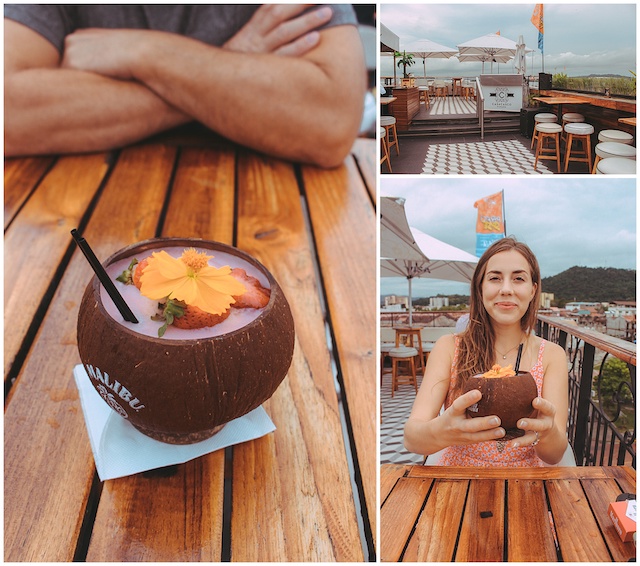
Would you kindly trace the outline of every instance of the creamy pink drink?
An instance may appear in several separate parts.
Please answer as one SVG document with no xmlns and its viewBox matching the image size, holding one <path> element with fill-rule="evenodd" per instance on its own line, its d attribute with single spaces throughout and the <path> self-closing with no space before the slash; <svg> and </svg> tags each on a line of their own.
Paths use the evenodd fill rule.
<svg viewBox="0 0 640 566">
<path fill-rule="evenodd" d="M 157 306 L 158 302 L 143 296 L 135 285 L 126 285 L 115 280 L 121 273 L 128 268 L 134 257 L 139 262 L 152 255 L 153 250 L 148 250 L 117 261 L 106 267 L 107 274 L 114 282 L 118 290 L 135 315 L 139 322 L 135 323 L 124 321 L 122 316 L 104 288 L 101 288 L 101 300 L 108 314 L 115 320 L 124 326 L 138 333 L 157 338 L 159 329 L 164 323 L 160 321 L 155 321 L 151 319 L 158 311 Z M 255 320 L 264 309 L 244 308 L 236 308 L 232 306 L 230 314 L 225 320 L 214 326 L 196 329 L 183 329 L 169 326 L 162 339 L 170 340 L 184 340 L 208 338 L 222 335 L 240 329 Z M 268 289 L 269 285 L 267 278 L 259 269 L 239 257 L 216 250 L 207 264 L 219 268 L 225 266 L 244 269 L 248 275 L 256 278 L 262 286 Z M 184 251 L 184 247 L 169 247 L 162 249 L 172 256 L 178 259 Z M 211 250 L 195 247 L 196 251 L 203 252 L 212 255 Z"/>
</svg>

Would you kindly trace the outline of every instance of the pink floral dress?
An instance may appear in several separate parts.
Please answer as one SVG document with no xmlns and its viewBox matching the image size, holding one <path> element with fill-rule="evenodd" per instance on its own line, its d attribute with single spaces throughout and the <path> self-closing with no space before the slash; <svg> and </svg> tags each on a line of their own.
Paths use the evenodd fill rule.
<svg viewBox="0 0 640 566">
<path fill-rule="evenodd" d="M 439 462 L 440 465 L 459 466 L 494 467 L 543 467 L 543 461 L 536 455 L 535 449 L 529 446 L 517 448 L 507 447 L 505 441 L 488 441 L 470 445 L 452 446 L 445 449 Z M 539 397 L 541 395 L 543 380 L 543 356 L 545 340 L 541 340 L 540 346 L 536 363 L 530 371 L 536 383 Z M 449 407 L 453 401 L 452 394 L 458 379 L 456 368 L 458 353 L 458 339 L 456 339 L 456 348 L 452 365 L 452 376 L 449 390 L 445 403 L 445 408 Z"/>
</svg>

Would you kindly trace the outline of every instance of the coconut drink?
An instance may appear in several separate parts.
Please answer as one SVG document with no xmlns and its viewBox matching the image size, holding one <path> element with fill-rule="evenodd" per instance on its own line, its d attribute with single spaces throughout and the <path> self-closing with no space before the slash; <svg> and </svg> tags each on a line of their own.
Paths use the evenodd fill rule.
<svg viewBox="0 0 640 566">
<path fill-rule="evenodd" d="M 77 329 L 78 347 L 81 360 L 94 387 L 109 406 L 142 433 L 159 441 L 176 444 L 189 444 L 209 438 L 230 421 L 248 413 L 270 398 L 286 375 L 292 360 L 294 344 L 294 323 L 288 303 L 276 280 L 256 259 L 233 247 L 213 241 L 172 238 L 146 240 L 118 251 L 103 263 L 103 267 L 138 322 L 126 321 L 97 276 L 89 282 L 80 305 Z"/>
<path fill-rule="evenodd" d="M 481 417 L 495 415 L 499 417 L 506 434 L 501 440 L 506 440 L 524 435 L 524 431 L 516 427 L 518 421 L 522 418 L 530 417 L 534 411 L 532 403 L 537 396 L 537 386 L 531 373 L 513 370 L 511 366 L 502 367 L 496 364 L 492 369 L 482 374 L 476 375 L 468 379 L 463 388 L 463 393 L 476 389 L 482 393 L 482 397 L 478 402 L 467 409 L 467 414 L 472 417 Z"/>
</svg>

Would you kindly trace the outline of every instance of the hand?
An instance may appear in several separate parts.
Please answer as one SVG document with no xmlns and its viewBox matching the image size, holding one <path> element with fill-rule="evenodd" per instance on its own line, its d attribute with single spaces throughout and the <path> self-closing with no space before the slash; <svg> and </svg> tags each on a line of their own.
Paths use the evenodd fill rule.
<svg viewBox="0 0 640 566">
<path fill-rule="evenodd" d="M 511 447 L 517 447 L 536 446 L 542 440 L 546 433 L 553 428 L 556 411 L 555 406 L 547 400 L 541 397 L 537 397 L 532 403 L 533 408 L 537 410 L 533 417 L 522 419 L 517 423 L 517 427 L 525 431 L 525 435 L 510 442 Z"/>
<path fill-rule="evenodd" d="M 280 5 L 276 4 L 265 4 L 260 7 L 249 21 L 230 39 L 222 46 L 229 50 L 245 53 L 269 53 L 287 56 L 301 56 L 315 47 L 320 42 L 320 35 L 317 29 L 329 21 L 332 16 L 331 7 L 325 6 L 306 12 L 310 5 L 303 4 Z"/>
<path fill-rule="evenodd" d="M 447 446 L 472 444 L 502 438 L 507 432 L 500 426 L 500 419 L 496 416 L 477 417 L 473 418 L 467 416 L 466 409 L 479 401 L 483 394 L 478 390 L 472 390 L 459 397 L 440 415 L 443 438 Z"/>
<path fill-rule="evenodd" d="M 147 30 L 109 29 L 88 28 L 76 31 L 65 38 L 65 45 L 61 67 L 95 73 L 101 75 L 124 80 L 129 80 L 133 78 L 132 63 L 136 52 L 135 48 L 150 34 L 161 33 Z"/>
</svg>

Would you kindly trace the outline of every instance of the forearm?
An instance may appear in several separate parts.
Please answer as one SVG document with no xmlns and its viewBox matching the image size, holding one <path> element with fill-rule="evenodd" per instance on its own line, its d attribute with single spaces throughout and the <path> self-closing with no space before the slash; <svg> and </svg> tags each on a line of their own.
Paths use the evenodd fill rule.
<svg viewBox="0 0 640 566">
<path fill-rule="evenodd" d="M 298 161 L 310 162 L 329 167 L 339 164 L 350 149 L 359 127 L 365 88 L 365 75 L 349 71 L 349 64 L 345 65 L 346 71 L 337 71 L 335 65 L 325 66 L 309 58 L 283 57 L 270 54 L 250 54 L 236 53 L 212 47 L 191 39 L 165 35 L 145 46 L 153 51 L 143 51 L 132 67 L 132 74 L 170 104 L 177 107 L 212 129 L 240 143 L 276 156 Z"/>
<path fill-rule="evenodd" d="M 535 447 L 536 453 L 545 463 L 553 465 L 559 462 L 562 458 L 566 450 L 568 444 L 566 434 L 560 430 L 556 423 L 552 428 L 542 436 L 539 442 Z"/>
<path fill-rule="evenodd" d="M 79 152 L 106 150 L 124 145 L 166 129 L 190 121 L 186 115 L 172 107 L 143 85 L 128 81 L 120 81 L 92 73 L 60 68 L 42 68 L 21 70 L 5 76 L 5 155 L 18 155 Z"/>
<path fill-rule="evenodd" d="M 441 441 L 442 436 L 438 431 L 438 416 L 437 418 L 427 421 L 414 418 L 409 418 L 405 424 L 404 431 L 404 445 L 406 449 L 413 453 L 417 454 L 428 455 L 433 454 L 448 446 Z"/>
</svg>

